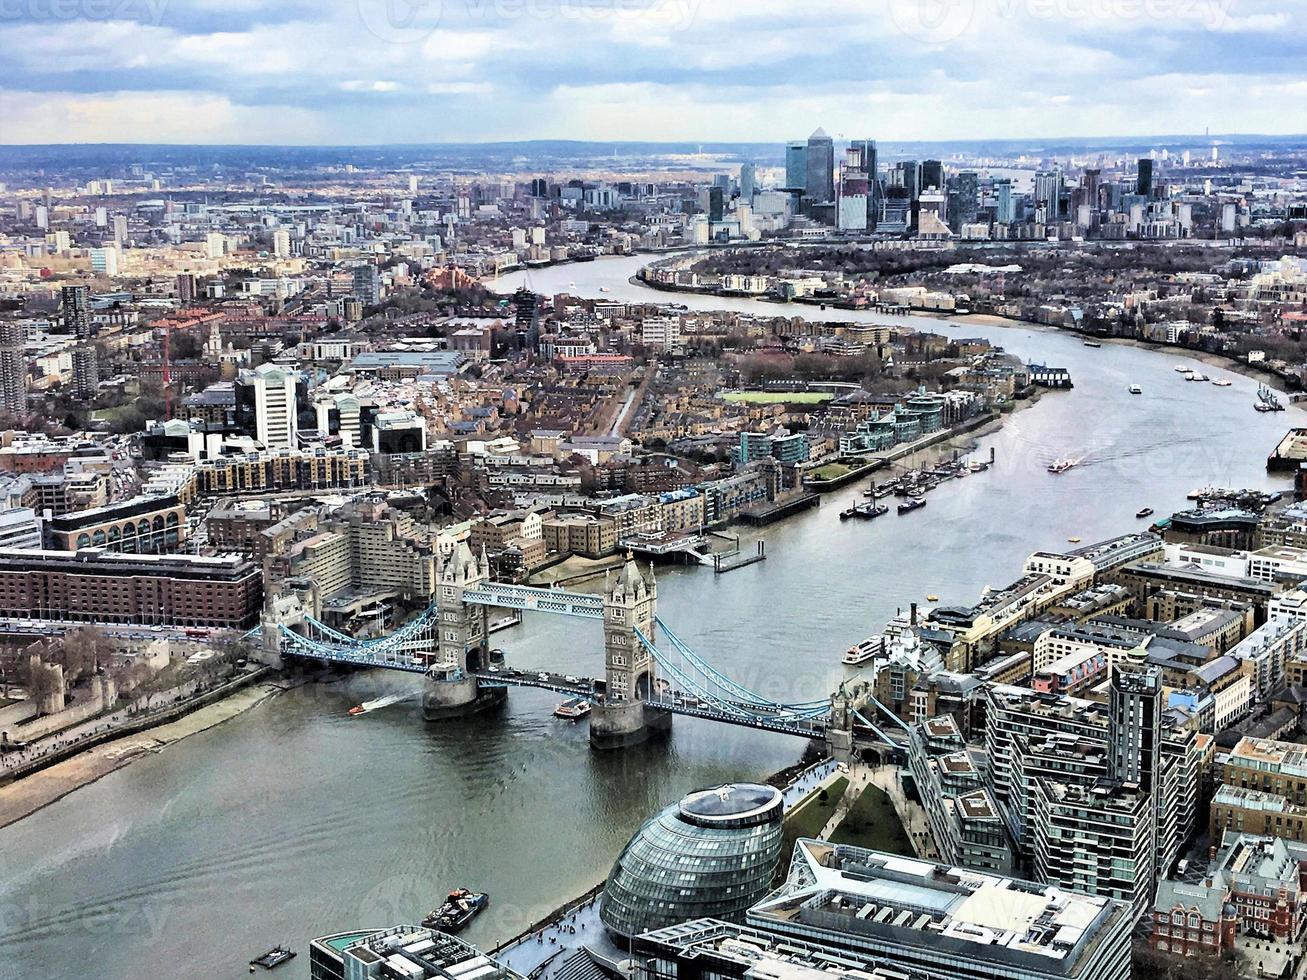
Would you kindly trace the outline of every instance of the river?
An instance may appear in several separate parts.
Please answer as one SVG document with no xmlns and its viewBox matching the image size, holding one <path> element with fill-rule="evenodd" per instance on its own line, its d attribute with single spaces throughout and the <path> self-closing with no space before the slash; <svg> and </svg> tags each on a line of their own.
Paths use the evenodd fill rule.
<svg viewBox="0 0 1307 980">
<path fill-rule="evenodd" d="M 351 719 L 349 706 L 414 683 L 406 677 L 371 674 L 291 692 L 120 770 L 0 832 L 0 977 L 235 977 L 252 955 L 283 941 L 302 952 L 279 976 L 308 977 L 307 940 L 316 935 L 416 918 L 458 884 L 489 890 L 493 905 L 466 933 L 475 942 L 494 943 L 601 878 L 625 840 L 652 810 L 696 785 L 762 775 L 798 760 L 802 741 L 679 718 L 670 741 L 610 755 L 590 752 L 584 728 L 550 718 L 554 695 L 514 690 L 503 712 L 452 726 L 425 726 L 413 701 Z M 946 602 L 972 602 L 984 587 L 1011 581 L 1031 550 L 1064 547 L 1070 535 L 1089 541 L 1135 528 L 1138 508 L 1176 509 L 1196 485 L 1285 486 L 1264 473 L 1264 459 L 1288 426 L 1307 424 L 1298 408 L 1273 416 L 1252 411 L 1256 382 L 1209 366 L 1201 370 L 1233 380 L 1231 388 L 1184 382 L 1173 368 L 1184 356 L 1113 345 L 1088 350 L 1072 335 L 1021 326 L 982 326 L 903 316 L 892 321 L 959 336 L 984 336 L 1026 359 L 1071 368 L 1075 390 L 1049 393 L 980 444 L 997 452 L 997 466 L 935 490 L 924 511 L 865 524 L 837 520 L 859 487 L 831 495 L 820 508 L 764 530 L 768 560 L 721 576 L 702 568 L 659 570 L 659 611 L 681 636 L 736 679 L 780 699 L 823 696 L 843 674 L 839 655 L 908 603 L 936 593 Z M 627 282 L 642 260 L 619 258 L 532 272 L 529 285 L 539 291 L 841 319 L 891 319 L 865 314 L 661 293 Z M 536 616 L 496 638 L 515 663 L 593 674 L 600 670 L 600 631 L 571 621 Z M 1084 463 L 1059 477 L 1046 474 L 1046 463 L 1059 456 L 1081 456 Z M 527 277 L 519 273 L 499 285 L 510 291 Z"/>
</svg>

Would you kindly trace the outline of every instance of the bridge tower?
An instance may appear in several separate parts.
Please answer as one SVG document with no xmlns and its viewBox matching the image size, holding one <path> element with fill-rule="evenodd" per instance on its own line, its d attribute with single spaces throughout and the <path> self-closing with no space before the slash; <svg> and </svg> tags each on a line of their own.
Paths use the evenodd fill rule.
<svg viewBox="0 0 1307 980">
<path fill-rule="evenodd" d="M 655 639 L 656 583 L 651 567 L 644 572 L 629 557 L 617 577 L 606 583 L 604 602 L 605 697 L 593 709 L 590 718 L 591 745 L 596 748 L 617 748 L 642 742 L 653 732 L 670 728 L 671 712 L 645 704 L 645 699 L 654 696 L 658 689 L 655 663 L 637 636 L 637 631 L 651 641 Z"/>
<path fill-rule="evenodd" d="M 481 688 L 471 672 L 487 665 L 488 613 L 484 606 L 468 604 L 464 599 L 464 591 L 480 586 L 489 580 L 489 565 L 485 554 L 475 555 L 464 541 L 437 557 L 436 582 L 437 617 L 433 627 L 437 664 L 427 673 L 422 700 L 424 716 L 428 721 L 464 716 L 501 702 L 506 694 L 504 688 Z"/>
</svg>

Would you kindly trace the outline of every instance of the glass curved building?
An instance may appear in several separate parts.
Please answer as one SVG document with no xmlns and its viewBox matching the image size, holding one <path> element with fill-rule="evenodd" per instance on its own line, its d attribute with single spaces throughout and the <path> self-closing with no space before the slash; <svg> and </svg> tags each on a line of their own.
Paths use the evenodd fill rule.
<svg viewBox="0 0 1307 980">
<path fill-rule="evenodd" d="M 781 852 L 783 795 L 773 787 L 756 784 L 728 784 L 691 793 L 677 803 L 663 809 L 641 827 L 618 856 L 606 882 L 600 905 L 600 918 L 609 932 L 624 943 L 642 932 L 702 917 L 742 921 L 747 909 L 768 894 Z"/>
</svg>

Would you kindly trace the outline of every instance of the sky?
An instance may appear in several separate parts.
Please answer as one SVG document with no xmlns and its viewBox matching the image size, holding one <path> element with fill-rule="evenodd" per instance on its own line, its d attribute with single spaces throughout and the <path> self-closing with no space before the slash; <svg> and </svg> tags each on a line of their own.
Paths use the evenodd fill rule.
<svg viewBox="0 0 1307 980">
<path fill-rule="evenodd" d="M 312 144 L 422 143 L 535 139 L 777 141 L 805 136 L 820 125 L 839 139 L 928 140 L 1220 133 L 1307 133 L 1307 1 L 1288 0 L 436 0 L 0 0 L 0 143 L 129 142 Z"/>
</svg>

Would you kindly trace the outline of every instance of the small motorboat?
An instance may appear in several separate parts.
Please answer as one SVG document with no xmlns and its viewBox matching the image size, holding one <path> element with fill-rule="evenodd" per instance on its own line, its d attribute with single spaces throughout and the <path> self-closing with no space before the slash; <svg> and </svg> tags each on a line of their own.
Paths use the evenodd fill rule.
<svg viewBox="0 0 1307 980">
<path fill-rule="evenodd" d="M 1073 536 L 1066 539 L 1071 543 L 1075 544 L 1076 543 L 1080 543 L 1082 540 L 1082 538 L 1078 536 Z"/>
<path fill-rule="evenodd" d="M 1150 507 L 1145 507 L 1136 512 L 1135 516 L 1139 519 L 1144 519 L 1154 514 L 1154 510 Z"/>
<path fill-rule="evenodd" d="M 1129 386 L 1129 393 L 1133 395 L 1137 395 L 1142 394 L 1142 387 L 1137 384 L 1133 384 Z"/>
</svg>

